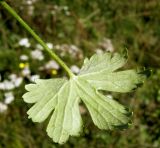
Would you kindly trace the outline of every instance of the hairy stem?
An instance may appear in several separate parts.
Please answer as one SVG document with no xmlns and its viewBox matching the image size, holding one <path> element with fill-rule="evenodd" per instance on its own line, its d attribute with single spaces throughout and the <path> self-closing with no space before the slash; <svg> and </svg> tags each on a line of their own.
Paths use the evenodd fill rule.
<svg viewBox="0 0 160 148">
<path fill-rule="evenodd" d="M 25 21 L 10 7 L 5 1 L 1 0 L 0 1 L 0 3 L 12 16 L 25 28 L 33 37 L 44 49 L 56 62 L 60 64 L 61 68 L 62 66 L 63 68 L 67 73 L 69 77 L 73 77 L 74 75 L 66 64 L 51 50 L 41 38 L 37 35 Z"/>
</svg>

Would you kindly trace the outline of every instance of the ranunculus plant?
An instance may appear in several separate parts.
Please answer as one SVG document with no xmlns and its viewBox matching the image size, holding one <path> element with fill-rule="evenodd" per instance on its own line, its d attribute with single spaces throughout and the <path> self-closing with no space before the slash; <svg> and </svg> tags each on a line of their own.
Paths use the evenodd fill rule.
<svg viewBox="0 0 160 148">
<path fill-rule="evenodd" d="M 51 118 L 47 127 L 47 132 L 48 136 L 52 138 L 54 142 L 60 143 L 60 144 L 64 143 L 68 140 L 69 136 L 78 136 L 82 129 L 82 121 L 79 109 L 79 105 L 80 101 L 83 101 L 87 108 L 95 125 L 100 129 L 111 130 L 115 128 L 124 128 L 128 126 L 131 121 L 131 113 L 122 105 L 116 101 L 104 95 L 101 90 L 106 91 L 110 91 L 124 93 L 129 92 L 136 89 L 139 85 L 143 83 L 146 78 L 146 70 L 141 71 L 131 70 L 117 71 L 127 62 L 127 51 L 125 50 L 121 53 L 115 53 L 113 54 L 108 52 L 100 55 L 94 54 L 90 59 L 86 58 L 82 67 L 78 75 L 74 75 L 62 59 L 59 58 L 43 41 L 22 19 L 4 0 L 0 0 L 0 4 L 26 29 L 53 59 L 57 61 L 61 67 L 65 70 L 68 75 L 68 79 L 64 78 L 39 79 L 35 81 L 35 83 L 26 85 L 25 87 L 28 92 L 23 95 L 23 98 L 26 103 L 32 103 L 33 105 L 27 113 L 33 122 L 42 122 L 47 119 L 51 113 Z"/>
</svg>

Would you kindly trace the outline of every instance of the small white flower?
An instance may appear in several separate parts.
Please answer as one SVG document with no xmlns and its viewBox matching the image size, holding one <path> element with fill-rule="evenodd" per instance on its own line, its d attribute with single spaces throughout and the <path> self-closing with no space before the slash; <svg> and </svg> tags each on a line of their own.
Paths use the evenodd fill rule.
<svg viewBox="0 0 160 148">
<path fill-rule="evenodd" d="M 30 71 L 29 67 L 27 67 L 22 70 L 22 74 L 23 76 L 27 76 L 30 75 L 31 71 Z"/>
<path fill-rule="evenodd" d="M 47 46 L 51 49 L 53 49 L 53 44 L 51 43 L 46 43 Z"/>
<path fill-rule="evenodd" d="M 15 75 L 14 74 L 10 75 L 10 77 L 11 81 L 6 80 L 0 83 L 0 90 L 11 90 L 17 87 L 19 87 L 23 80 L 23 78 L 19 77 L 15 77 Z"/>
<path fill-rule="evenodd" d="M 70 45 L 70 49 L 73 51 L 77 52 L 79 50 L 77 46 L 73 45 Z"/>
<path fill-rule="evenodd" d="M 0 90 L 5 90 L 5 86 L 3 82 L 1 82 L 0 85 Z"/>
<path fill-rule="evenodd" d="M 8 92 L 4 94 L 5 96 L 4 104 L 5 103 L 6 104 L 10 104 L 13 100 L 14 102 L 15 96 L 14 98 L 13 92 Z"/>
<path fill-rule="evenodd" d="M 6 80 L 2 83 L 4 83 L 5 90 L 11 90 L 15 88 L 14 84 L 11 82 L 7 80 Z"/>
<path fill-rule="evenodd" d="M 30 5 L 34 5 L 32 4 L 34 3 L 38 0 L 26 0 L 26 2 L 25 0 L 26 4 Z"/>
<path fill-rule="evenodd" d="M 21 55 L 20 58 L 20 60 L 25 61 L 29 60 L 28 59 L 28 56 L 26 55 Z"/>
<path fill-rule="evenodd" d="M 76 74 L 78 74 L 80 70 L 78 66 L 74 65 L 71 66 L 71 71 Z"/>
<path fill-rule="evenodd" d="M 37 49 L 35 51 L 34 49 L 31 53 L 31 57 L 34 59 L 36 59 L 40 61 L 44 59 L 44 57 L 42 51 L 41 51 Z"/>
<path fill-rule="evenodd" d="M 102 42 L 100 44 L 101 47 L 107 51 L 113 52 L 114 50 L 114 48 L 111 40 L 107 38 L 104 38 Z"/>
<path fill-rule="evenodd" d="M 11 81 L 15 86 L 15 87 L 19 87 L 21 84 L 23 80 L 23 78 L 21 77 L 17 77 L 17 75 L 15 74 L 11 74 L 9 77 Z"/>
<path fill-rule="evenodd" d="M 27 3 L 25 4 L 32 5 L 32 0 L 27 0 L 26 2 Z"/>
<path fill-rule="evenodd" d="M 31 75 L 30 77 L 30 81 L 33 82 L 35 82 L 35 80 L 40 78 L 40 76 L 38 75 Z"/>
<path fill-rule="evenodd" d="M 25 46 L 23 47 L 29 48 L 31 45 L 28 39 L 29 38 L 22 38 L 19 42 L 20 47 L 21 46 Z"/>
<path fill-rule="evenodd" d="M 60 68 L 56 61 L 52 60 L 48 62 L 45 66 L 46 69 L 54 69 L 58 70 Z"/>
<path fill-rule="evenodd" d="M 97 50 L 96 48 L 96 53 L 99 54 L 103 54 L 104 53 L 103 50 L 98 48 Z"/>
<path fill-rule="evenodd" d="M 37 44 L 36 47 L 37 49 L 42 50 L 43 50 L 43 47 L 39 44 Z"/>
<path fill-rule="evenodd" d="M 17 75 L 15 74 L 10 74 L 9 77 L 10 80 L 13 81 L 17 78 Z"/>
<path fill-rule="evenodd" d="M 14 82 L 15 87 L 19 87 L 22 83 L 23 82 L 23 78 L 21 77 L 17 77 Z"/>
<path fill-rule="evenodd" d="M 9 107 L 5 104 L 1 102 L 0 103 L 0 113 L 1 113 L 5 112 L 8 108 Z"/>
</svg>

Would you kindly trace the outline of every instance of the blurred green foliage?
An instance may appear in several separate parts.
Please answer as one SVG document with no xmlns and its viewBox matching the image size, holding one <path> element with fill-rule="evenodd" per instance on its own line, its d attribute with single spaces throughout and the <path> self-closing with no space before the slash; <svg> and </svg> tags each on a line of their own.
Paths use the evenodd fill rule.
<svg viewBox="0 0 160 148">
<path fill-rule="evenodd" d="M 71 0 L 38 0 L 33 3 L 34 11 L 30 16 L 31 10 L 24 0 L 7 1 L 37 33 L 47 42 L 51 42 L 55 45 L 60 44 L 74 44 L 80 48 L 84 56 L 91 56 L 99 46 L 99 42 L 104 38 L 108 38 L 112 40 L 115 50 L 119 51 L 120 49 L 127 48 L 129 52 L 129 59 L 127 68 L 136 67 L 144 67 L 153 69 L 153 74 L 144 85 L 135 92 L 128 94 L 111 94 L 121 102 L 133 110 L 133 125 L 128 129 L 124 131 L 102 131 L 96 128 L 93 124 L 90 117 L 86 112 L 83 116 L 84 125 L 84 133 L 79 137 L 71 137 L 68 143 L 61 146 L 54 144 L 45 132 L 46 124 L 35 124 L 28 120 L 26 112 L 29 107 L 23 101 L 21 96 L 24 92 L 24 84 L 29 83 L 29 79 L 25 79 L 21 87 L 14 89 L 15 101 L 9 105 L 8 111 L 0 115 L 0 148 L 47 148 L 62 147 L 67 148 L 71 147 L 80 148 L 107 148 L 133 148 L 137 147 L 144 148 L 156 148 L 160 147 L 160 61 L 160 1 L 158 0 L 122 0 L 95 0 L 91 1 L 85 0 L 79 0 L 75 1 Z M 18 66 L 20 62 L 19 57 L 22 54 L 29 54 L 34 48 L 36 43 L 24 29 L 0 6 L 0 72 L 3 81 L 11 72 L 20 75 L 20 70 Z M 45 61 L 39 62 L 30 59 L 29 62 L 33 74 L 39 73 L 42 78 L 47 78 L 52 76 L 46 72 L 39 72 L 37 67 L 42 65 L 50 58 L 45 53 Z M 70 54 L 66 54 L 62 57 L 69 66 L 73 64 L 80 66 L 83 62 L 83 58 L 72 58 Z M 18 41 L 23 37 L 28 37 L 32 44 L 31 48 L 26 50 L 18 45 Z M 65 75 L 61 68 L 56 77 Z M 3 100 L 3 91 L 0 91 L 0 100 Z M 56 53 L 61 54 L 57 49 Z"/>
</svg>

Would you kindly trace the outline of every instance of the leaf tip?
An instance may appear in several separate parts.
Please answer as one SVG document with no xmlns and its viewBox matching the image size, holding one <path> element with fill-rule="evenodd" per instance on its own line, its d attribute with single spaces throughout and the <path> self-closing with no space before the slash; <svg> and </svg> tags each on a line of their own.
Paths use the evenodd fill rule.
<svg viewBox="0 0 160 148">
<path fill-rule="evenodd" d="M 128 59 L 128 51 L 126 47 L 125 50 L 124 48 L 121 52 L 121 55 L 126 59 Z"/>
<path fill-rule="evenodd" d="M 152 69 L 148 69 L 142 68 L 144 69 L 137 73 L 144 75 L 147 79 L 148 78 L 152 75 Z"/>
</svg>

